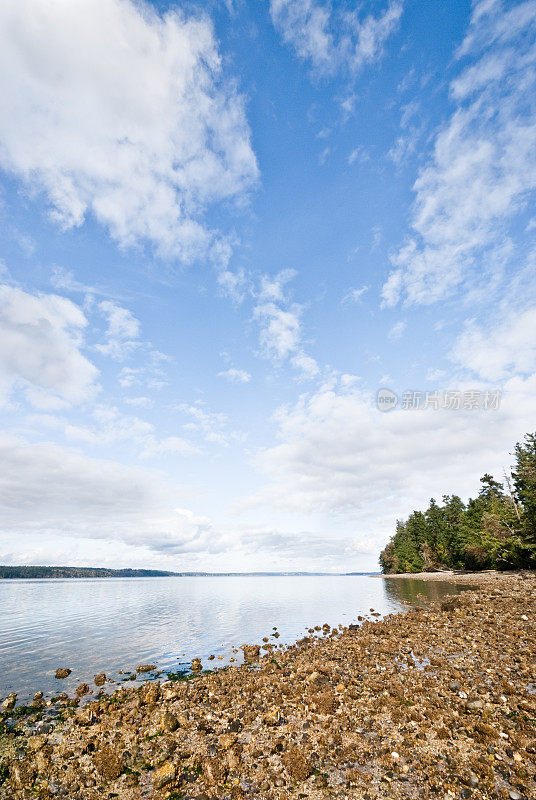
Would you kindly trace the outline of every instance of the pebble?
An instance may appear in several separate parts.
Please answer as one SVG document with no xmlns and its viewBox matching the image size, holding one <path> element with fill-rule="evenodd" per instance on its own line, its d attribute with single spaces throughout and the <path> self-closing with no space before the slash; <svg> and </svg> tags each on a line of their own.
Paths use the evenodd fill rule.
<svg viewBox="0 0 536 800">
<path fill-rule="evenodd" d="M 176 765 L 171 762 L 167 762 L 155 771 L 153 777 L 153 788 L 160 789 L 172 782 L 175 778 L 177 771 Z"/>
</svg>

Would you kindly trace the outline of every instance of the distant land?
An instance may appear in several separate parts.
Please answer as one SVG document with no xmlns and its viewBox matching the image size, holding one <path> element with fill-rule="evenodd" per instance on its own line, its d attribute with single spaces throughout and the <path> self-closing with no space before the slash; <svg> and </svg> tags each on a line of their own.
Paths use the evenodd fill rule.
<svg viewBox="0 0 536 800">
<path fill-rule="evenodd" d="M 191 577 L 195 576 L 206 577 L 239 576 L 256 576 L 260 577 L 277 576 L 325 576 L 342 573 L 308 572 L 254 572 L 232 573 L 196 572 L 177 572 L 142 569 L 116 569 L 89 567 L 42 566 L 0 566 L 0 579 L 73 578 L 100 578 L 115 577 L 128 578 L 151 577 Z M 349 575 L 365 575 L 374 573 L 345 573 Z"/>
</svg>

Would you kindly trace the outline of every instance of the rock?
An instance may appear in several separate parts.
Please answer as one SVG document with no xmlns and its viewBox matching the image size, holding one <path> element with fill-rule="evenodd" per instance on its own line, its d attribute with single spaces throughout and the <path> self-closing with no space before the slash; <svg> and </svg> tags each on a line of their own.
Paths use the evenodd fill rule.
<svg viewBox="0 0 536 800">
<path fill-rule="evenodd" d="M 477 710 L 479 710 L 483 708 L 483 703 L 481 700 L 477 699 L 472 699 L 474 700 L 468 700 L 465 706 L 468 711 Z"/>
<path fill-rule="evenodd" d="M 263 717 L 263 721 L 265 725 L 272 726 L 277 726 L 280 721 L 280 715 L 278 710 L 272 709 L 266 713 Z"/>
<path fill-rule="evenodd" d="M 202 670 L 202 663 L 201 658 L 197 657 L 192 660 L 191 665 L 191 670 L 194 672 L 198 672 Z"/>
<path fill-rule="evenodd" d="M 64 679 L 68 677 L 71 673 L 71 670 L 66 668 L 58 668 L 55 673 L 55 678 L 58 679 Z"/>
<path fill-rule="evenodd" d="M 153 682 L 148 682 L 143 685 L 140 690 L 140 701 L 142 705 L 153 706 L 160 698 L 161 694 L 160 683 L 157 681 Z"/>
<path fill-rule="evenodd" d="M 17 698 L 17 693 L 12 693 L 3 701 L 2 706 L 5 711 L 9 711 L 13 710 L 16 704 Z"/>
<path fill-rule="evenodd" d="M 138 665 L 136 668 L 136 672 L 139 673 L 145 673 L 150 672 L 156 669 L 156 665 L 154 664 L 141 664 L 143 665 Z"/>
<path fill-rule="evenodd" d="M 466 779 L 466 783 L 472 788 L 476 788 L 477 785 L 478 787 L 479 780 L 476 774 L 470 771 Z"/>
<path fill-rule="evenodd" d="M 449 683 L 449 689 L 454 692 L 458 693 L 461 689 L 461 684 L 460 682 L 455 680 Z"/>
<path fill-rule="evenodd" d="M 33 764 L 27 760 L 20 761 L 16 761 L 10 765 L 10 776 L 15 786 L 18 788 L 28 787 L 32 785 L 35 779 L 37 770 Z"/>
<path fill-rule="evenodd" d="M 260 645 L 243 645 L 241 648 L 244 655 L 244 659 L 246 663 L 253 663 L 258 661 L 260 656 Z"/>
<path fill-rule="evenodd" d="M 89 725 L 93 723 L 95 719 L 95 714 L 92 708 L 88 706 L 84 708 L 78 709 L 75 715 L 75 720 L 78 725 L 84 726 Z"/>
<path fill-rule="evenodd" d="M 106 674 L 103 672 L 95 676 L 94 681 L 95 685 L 99 687 L 104 685 L 105 684 L 107 679 Z"/>
<path fill-rule="evenodd" d="M 153 779 L 153 787 L 156 789 L 160 789 L 174 781 L 177 773 L 177 767 L 171 762 L 166 762 L 154 772 Z"/>
<path fill-rule="evenodd" d="M 218 743 L 220 748 L 224 750 L 229 749 L 236 741 L 237 737 L 235 733 L 230 732 L 221 734 L 218 738 Z"/>
<path fill-rule="evenodd" d="M 99 774 L 107 781 L 112 781 L 118 778 L 124 770 L 124 764 L 115 749 L 108 745 L 104 745 L 96 754 L 93 759 L 94 766 Z"/>
<path fill-rule="evenodd" d="M 316 710 L 320 713 L 328 715 L 334 713 L 339 705 L 339 701 L 333 692 L 326 691 L 318 693 L 314 698 L 314 703 Z"/>
<path fill-rule="evenodd" d="M 88 684 L 86 683 L 82 683 L 77 687 L 76 692 L 77 697 L 81 697 L 86 695 L 90 692 L 90 688 Z"/>
<path fill-rule="evenodd" d="M 226 773 L 226 768 L 222 760 L 217 757 L 213 757 L 204 760 L 202 767 L 203 776 L 207 784 L 212 786 L 224 781 Z"/>
<path fill-rule="evenodd" d="M 299 782 L 303 781 L 311 774 L 312 768 L 310 763 L 304 752 L 298 745 L 290 748 L 284 755 L 282 759 L 283 764 L 287 772 L 292 779 Z"/>
<path fill-rule="evenodd" d="M 174 732 L 179 727 L 179 723 L 176 716 L 170 712 L 166 711 L 163 716 L 162 721 L 162 727 L 164 731 L 170 732 Z"/>
<path fill-rule="evenodd" d="M 521 794 L 517 791 L 513 789 L 509 791 L 509 796 L 510 800 L 523 800 L 523 798 Z"/>
</svg>

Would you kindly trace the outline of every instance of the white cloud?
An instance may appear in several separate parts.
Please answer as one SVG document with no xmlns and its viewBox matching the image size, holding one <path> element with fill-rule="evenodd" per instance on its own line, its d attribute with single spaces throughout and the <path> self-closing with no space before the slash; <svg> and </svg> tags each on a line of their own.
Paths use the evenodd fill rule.
<svg viewBox="0 0 536 800">
<path fill-rule="evenodd" d="M 242 268 L 234 272 L 230 270 L 221 271 L 218 276 L 218 283 L 223 293 L 237 303 L 241 303 L 245 298 L 246 294 L 249 289 L 249 279 L 246 273 Z"/>
<path fill-rule="evenodd" d="M 251 374 L 245 370 L 234 368 L 229 368 L 228 370 L 224 371 L 218 373 L 218 376 L 222 377 L 232 383 L 243 383 L 241 384 L 249 383 L 251 379 Z"/>
<path fill-rule="evenodd" d="M 370 155 L 361 144 L 358 147 L 352 150 L 348 157 L 348 164 L 351 165 L 355 163 L 355 162 L 364 163 L 370 160 Z"/>
<path fill-rule="evenodd" d="M 210 521 L 187 510 L 175 507 L 178 489 L 163 482 L 156 473 L 125 466 L 118 462 L 91 458 L 51 443 L 34 444 L 0 433 L 0 456 L 5 467 L 0 476 L 0 503 L 3 535 L 12 540 L 14 536 L 38 534 L 46 542 L 54 534 L 124 542 L 130 545 L 146 547 L 152 554 L 160 552 L 177 553 L 210 549 Z"/>
<path fill-rule="evenodd" d="M 269 357 L 273 357 L 277 360 L 281 360 L 287 357 L 297 349 L 301 335 L 301 328 L 298 308 L 285 309 L 278 307 L 274 302 L 265 302 L 256 306 L 254 313 L 261 323 L 260 338 L 261 346 Z"/>
<path fill-rule="evenodd" d="M 259 331 L 261 350 L 266 357 L 279 364 L 289 359 L 292 365 L 301 372 L 302 377 L 310 379 L 319 374 L 320 370 L 315 360 L 304 351 L 302 340 L 302 331 L 301 320 L 302 306 L 289 303 L 285 296 L 284 286 L 297 275 L 296 270 L 286 269 L 273 276 L 264 276 L 261 280 L 261 286 L 253 312 L 254 319 L 259 320 Z"/>
<path fill-rule="evenodd" d="M 301 340 L 302 336 L 300 319 L 301 307 L 294 304 L 289 308 L 283 308 L 272 302 L 261 302 L 254 309 L 254 317 L 260 321 L 260 342 L 262 350 L 266 357 L 271 359 L 276 363 L 280 363 L 289 358 L 293 366 L 300 370 L 304 377 L 311 378 L 319 374 L 319 369 L 315 360 L 306 354 L 301 346 Z"/>
<path fill-rule="evenodd" d="M 60 416 L 42 415 L 35 415 L 29 420 L 37 425 L 40 430 L 47 428 L 61 432 L 67 441 L 81 443 L 93 447 L 100 448 L 119 443 L 127 443 L 135 446 L 136 456 L 143 459 L 174 453 L 186 456 L 198 453 L 199 449 L 189 440 L 177 436 L 159 437 L 153 424 L 136 416 L 123 414 L 114 406 L 101 404 L 94 407 L 88 420 L 83 423 L 75 424 Z"/>
<path fill-rule="evenodd" d="M 76 280 L 71 270 L 67 270 L 57 266 L 52 270 L 51 281 L 52 286 L 56 289 L 72 293 L 82 293 L 87 295 L 86 302 L 93 303 L 93 295 L 107 295 L 110 293 L 91 285 L 89 285 Z"/>
<path fill-rule="evenodd" d="M 81 309 L 69 300 L 54 294 L 30 294 L 12 286 L 2 285 L 0 289 L 0 394 L 6 399 L 16 387 L 24 388 L 29 399 L 37 405 L 49 404 L 56 405 L 58 400 L 70 403 L 79 403 L 92 398 L 96 390 L 97 369 L 81 352 L 83 331 L 88 322 Z"/>
<path fill-rule="evenodd" d="M 515 374 L 527 374 L 536 370 L 536 308 L 531 308 L 522 312 L 514 311 L 502 322 L 487 329 L 473 321 L 469 321 L 456 343 L 451 354 L 451 358 L 465 368 L 470 370 L 484 380 L 496 381 Z"/>
<path fill-rule="evenodd" d="M 4 468 L 0 474 L 0 512 L 2 516 L 1 545 L 4 563 L 58 563 L 59 557 L 73 564 L 99 564 L 114 566 L 134 565 L 170 569 L 271 569 L 345 567 L 349 558 L 372 552 L 371 543 L 362 536 L 333 536 L 331 532 L 300 530 L 292 532 L 257 524 L 218 527 L 209 517 L 177 505 L 177 498 L 183 498 L 187 490 L 163 482 L 156 472 L 128 467 L 116 461 L 90 458 L 67 448 L 48 443 L 36 444 L 0 433 L 0 455 Z"/>
<path fill-rule="evenodd" d="M 388 334 L 389 339 L 395 341 L 400 339 L 403 335 L 405 331 L 407 323 L 403 321 L 399 321 L 392 326 Z"/>
<path fill-rule="evenodd" d="M 261 287 L 258 295 L 261 300 L 266 301 L 283 301 L 285 297 L 284 289 L 285 285 L 295 278 L 297 274 L 296 270 L 290 269 L 286 269 L 281 271 L 274 276 L 264 275 L 261 279 Z"/>
<path fill-rule="evenodd" d="M 235 432 L 228 433 L 226 430 L 228 419 L 226 415 L 220 412 L 214 412 L 205 408 L 200 404 L 193 404 L 183 403 L 176 406 L 177 410 L 188 416 L 191 421 L 183 425 L 184 429 L 189 432 L 196 432 L 200 433 L 205 441 L 226 446 L 229 444 L 230 440 L 238 440 L 242 438 L 241 435 Z"/>
<path fill-rule="evenodd" d="M 129 0 L 57 0 L 7 0 L 0 5 L 0 91 L 3 99 L 0 120 L 0 165 L 32 188 L 45 193 L 54 217 L 64 227 L 80 226 L 87 215 L 92 214 L 122 246 L 150 242 L 160 253 L 190 259 L 205 251 L 214 237 L 202 218 L 205 207 L 227 198 L 242 198 L 258 174 L 241 96 L 224 74 L 212 26 L 207 16 L 188 16 L 176 7 L 160 17 L 151 6 Z"/>
<path fill-rule="evenodd" d="M 354 288 L 349 290 L 340 303 L 345 304 L 351 302 L 357 303 L 361 301 L 362 296 L 368 291 L 369 287 L 367 286 L 363 286 L 358 289 Z"/>
<path fill-rule="evenodd" d="M 488 470 L 500 478 L 503 467 L 510 465 L 513 444 L 534 427 L 534 393 L 536 389 L 536 374 L 526 379 L 513 378 L 504 385 L 500 410 L 397 410 L 386 413 L 380 412 L 369 394 L 335 380 L 328 382 L 317 391 L 302 396 L 296 404 L 282 407 L 275 416 L 280 443 L 259 453 L 255 463 L 269 481 L 259 492 L 243 501 L 241 509 L 259 505 L 291 511 L 301 516 L 327 514 L 332 521 L 345 521 L 346 530 L 357 530 L 378 549 L 393 532 L 394 521 L 427 504 L 431 496 L 439 497 L 452 491 L 466 497 L 469 492 L 478 492 L 478 478 Z"/>
<path fill-rule="evenodd" d="M 110 301 L 103 301 L 99 303 L 99 309 L 107 319 L 108 325 L 106 333 L 107 340 L 106 344 L 97 345 L 96 349 L 104 355 L 109 356 L 118 361 L 122 361 L 141 345 L 138 340 L 140 329 L 139 322 L 128 309 L 122 307 Z"/>
<path fill-rule="evenodd" d="M 438 368 L 431 368 L 427 370 L 426 379 L 428 381 L 436 381 L 440 380 L 446 376 L 446 371 Z"/>
<path fill-rule="evenodd" d="M 531 0 L 513 6 L 484 0 L 474 5 L 469 31 L 458 53 L 459 58 L 471 53 L 478 60 L 463 70 L 451 84 L 451 97 L 456 104 L 454 112 L 435 138 L 433 154 L 427 165 L 422 169 L 414 186 L 416 197 L 412 222 L 413 234 L 392 258 L 394 268 L 383 288 L 384 304 L 393 305 L 405 298 L 409 303 L 428 304 L 443 298 L 462 284 L 489 280 L 510 261 L 513 250 L 510 240 L 517 235 L 510 221 L 526 207 L 536 187 L 536 107 L 534 103 L 536 80 L 536 48 L 533 35 L 536 28 L 535 3 Z"/>
<path fill-rule="evenodd" d="M 270 0 L 270 10 L 273 23 L 287 45 L 291 45 L 300 59 L 311 63 L 313 70 L 321 74 L 332 75 L 340 71 L 355 74 L 365 63 L 377 60 L 383 53 L 385 43 L 397 27 L 402 13 L 402 2 L 394 1 L 389 3 L 383 12 L 376 17 L 371 14 L 361 19 L 357 11 L 336 11 L 330 3 L 317 0 Z"/>
<path fill-rule="evenodd" d="M 143 396 L 139 396 L 135 397 L 125 398 L 125 403 L 132 406 L 142 408 L 150 408 L 154 405 L 154 401 L 150 398 Z"/>
<path fill-rule="evenodd" d="M 296 368 L 304 378 L 311 379 L 315 378 L 320 372 L 318 365 L 314 358 L 308 355 L 303 350 L 299 350 L 291 359 L 292 366 Z"/>
</svg>

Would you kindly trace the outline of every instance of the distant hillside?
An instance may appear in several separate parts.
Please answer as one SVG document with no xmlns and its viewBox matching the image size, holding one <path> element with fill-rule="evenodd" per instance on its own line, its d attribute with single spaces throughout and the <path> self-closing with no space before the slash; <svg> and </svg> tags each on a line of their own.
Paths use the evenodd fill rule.
<svg viewBox="0 0 536 800">
<path fill-rule="evenodd" d="M 113 569 L 89 567 L 41 566 L 0 566 L 0 579 L 51 578 L 91 578 L 124 577 L 134 578 L 139 577 L 164 577 L 168 576 L 183 577 L 250 577 L 303 576 L 301 577 L 329 575 L 334 573 L 310 572 L 252 572 L 236 573 L 194 572 L 176 572 L 142 569 Z M 368 574 L 366 573 L 349 573 L 353 574 Z"/>
<path fill-rule="evenodd" d="M 178 574 L 172 572 L 142 569 L 115 569 L 84 567 L 46 566 L 0 566 L 0 579 L 43 578 L 91 578 L 114 577 L 157 577 L 172 576 Z"/>
</svg>

